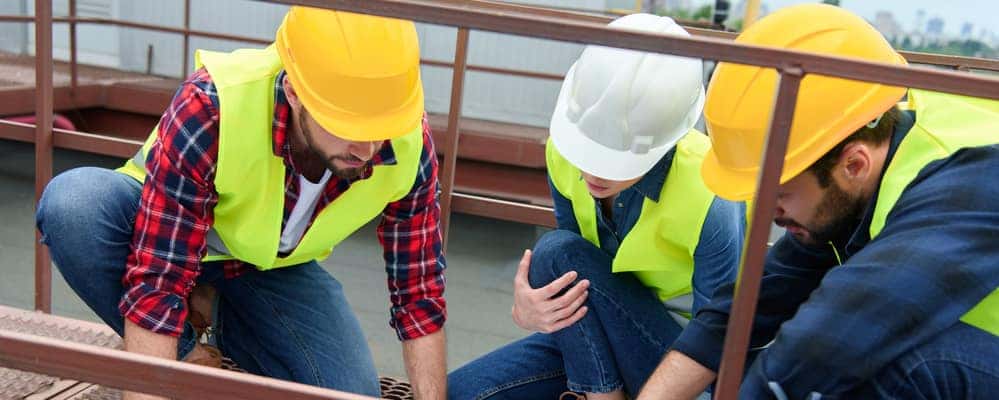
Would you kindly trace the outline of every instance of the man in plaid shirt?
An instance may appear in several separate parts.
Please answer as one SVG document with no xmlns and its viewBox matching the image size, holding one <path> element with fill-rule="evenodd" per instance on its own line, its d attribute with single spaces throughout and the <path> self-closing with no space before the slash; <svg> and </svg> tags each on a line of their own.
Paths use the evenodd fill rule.
<svg viewBox="0 0 999 400">
<path fill-rule="evenodd" d="M 374 396 L 380 395 L 377 375 L 364 336 L 338 281 L 318 265 L 342 239 L 380 213 L 377 233 L 384 250 L 391 305 L 391 324 L 403 344 L 403 355 L 417 398 L 443 398 L 446 368 L 443 326 L 446 316 L 444 261 L 439 228 L 437 161 L 424 111 L 415 28 L 411 22 L 293 6 L 278 32 L 276 44 L 264 50 L 242 50 L 227 54 L 199 52 L 199 68 L 181 86 L 144 148 L 118 172 L 90 167 L 71 170 L 55 178 L 45 190 L 36 220 L 57 266 L 70 285 L 101 318 L 125 338 L 126 351 L 190 360 L 218 359 L 218 351 L 252 373 Z M 215 352 L 197 343 L 195 327 L 209 318 Z"/>
</svg>

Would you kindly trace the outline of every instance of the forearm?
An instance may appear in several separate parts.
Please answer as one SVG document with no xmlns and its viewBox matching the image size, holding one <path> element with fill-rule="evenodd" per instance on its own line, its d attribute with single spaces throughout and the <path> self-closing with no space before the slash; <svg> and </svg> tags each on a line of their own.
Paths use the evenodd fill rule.
<svg viewBox="0 0 999 400">
<path fill-rule="evenodd" d="M 154 333 L 139 326 L 125 318 L 125 329 L 124 342 L 126 351 L 174 360 L 176 360 L 178 344 L 178 338 L 166 335 Z"/>
<path fill-rule="evenodd" d="M 637 400 L 666 399 L 695 399 L 715 380 L 716 376 L 715 372 L 705 367 L 678 351 L 670 351 L 642 389 Z"/>
<path fill-rule="evenodd" d="M 443 329 L 428 335 L 403 342 L 403 356 L 408 376 L 413 388 L 414 398 L 419 400 L 442 399 L 446 398 L 446 337 Z"/>
<path fill-rule="evenodd" d="M 139 326 L 127 319 L 124 319 L 124 343 L 126 351 L 168 359 L 175 360 L 177 356 L 178 339 L 171 336 L 154 333 Z M 162 398 L 137 393 L 127 392 L 123 398 L 126 400 L 153 400 Z"/>
</svg>

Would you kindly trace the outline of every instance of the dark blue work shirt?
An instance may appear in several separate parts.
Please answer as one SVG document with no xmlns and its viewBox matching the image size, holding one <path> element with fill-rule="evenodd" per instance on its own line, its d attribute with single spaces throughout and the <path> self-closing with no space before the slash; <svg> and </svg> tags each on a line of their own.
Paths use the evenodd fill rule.
<svg viewBox="0 0 999 400">
<path fill-rule="evenodd" d="M 736 203 L 715 197 L 710 207 L 702 228 L 699 241 L 694 254 L 694 272 L 692 280 L 693 296 L 692 310 L 696 311 L 710 299 L 716 288 L 735 279 L 738 267 L 745 227 L 745 203 Z M 600 202 L 596 201 L 597 228 L 601 249 L 613 257 L 624 239 L 639 219 L 645 199 L 658 202 L 675 153 L 675 148 L 667 153 L 660 161 L 635 184 L 618 195 L 613 204 L 612 218 L 608 220 L 600 208 Z M 549 183 L 554 203 L 554 209 L 558 228 L 580 233 L 570 200 L 560 194 L 549 178 Z"/>
<path fill-rule="evenodd" d="M 948 328 L 999 286 L 999 145 L 961 149 L 949 157 L 929 163 L 905 189 L 887 217 L 883 230 L 872 240 L 869 233 L 876 197 L 871 201 L 861 222 L 850 236 L 833 241 L 845 263 L 837 267 L 839 263 L 831 245 L 813 247 L 804 245 L 786 233 L 768 253 L 750 345 L 762 349 L 747 373 L 739 398 L 747 399 L 774 399 L 768 384 L 779 385 L 790 399 L 803 399 L 814 394 L 837 399 L 871 378 L 895 359 Z M 674 348 L 709 368 L 718 371 L 734 285 L 725 285 L 695 317 L 674 344 Z M 913 125 L 916 115 L 906 111 L 894 132 L 887 159 L 891 160 L 902 139 Z"/>
</svg>

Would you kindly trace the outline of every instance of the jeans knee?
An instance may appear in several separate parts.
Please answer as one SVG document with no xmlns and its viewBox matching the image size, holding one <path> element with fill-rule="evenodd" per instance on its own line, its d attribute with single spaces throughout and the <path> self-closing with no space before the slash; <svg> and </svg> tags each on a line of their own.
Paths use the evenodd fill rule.
<svg viewBox="0 0 999 400">
<path fill-rule="evenodd" d="M 58 231 L 79 232 L 80 224 L 86 226 L 90 225 L 105 212 L 112 211 L 119 213 L 126 213 L 124 199 L 130 200 L 129 204 L 137 202 L 141 187 L 136 181 L 136 188 L 130 188 L 118 173 L 107 169 L 92 167 L 82 167 L 67 171 L 53 178 L 46 187 L 38 204 L 36 215 L 36 226 L 43 233 L 43 237 L 58 233 Z"/>
<path fill-rule="evenodd" d="M 87 196 L 83 192 L 95 190 L 94 186 L 87 183 L 88 168 L 77 168 L 63 173 L 56 176 L 47 184 L 39 201 L 36 214 L 36 224 L 39 230 L 46 234 L 50 225 L 56 221 L 63 223 L 77 219 L 78 215 L 87 208 L 82 198 Z"/>
<path fill-rule="evenodd" d="M 570 271 L 575 267 L 566 262 L 566 255 L 578 252 L 584 247 L 592 247 L 594 246 L 578 234 L 565 230 L 555 230 L 545 234 L 538 240 L 532 253 L 531 266 L 529 273 L 529 283 L 536 288 L 546 285 Z"/>
</svg>

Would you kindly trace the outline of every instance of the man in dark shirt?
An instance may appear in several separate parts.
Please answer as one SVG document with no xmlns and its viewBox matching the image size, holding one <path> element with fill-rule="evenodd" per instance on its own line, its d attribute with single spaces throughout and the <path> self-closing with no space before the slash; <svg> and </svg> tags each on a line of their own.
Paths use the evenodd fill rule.
<svg viewBox="0 0 999 400">
<path fill-rule="evenodd" d="M 768 254 L 750 345 L 755 355 L 739 394 L 743 399 L 978 399 L 993 398 L 999 390 L 999 206 L 999 184 L 999 102 L 818 76 L 808 76 L 802 81 L 778 195 L 775 222 L 788 230 Z M 705 113 L 713 145 L 701 173 L 709 187 L 722 198 L 741 199 L 752 197 L 776 81 L 774 71 L 722 63 L 715 73 L 707 97 Z M 787 8 L 761 20 L 742 33 L 736 41 L 899 64 L 906 63 L 874 29 L 862 19 L 836 7 L 812 4 Z M 694 398 L 715 379 L 733 296 L 733 286 L 722 287 L 710 303 L 700 310 L 678 339 L 642 392 L 640 399 Z"/>
</svg>

